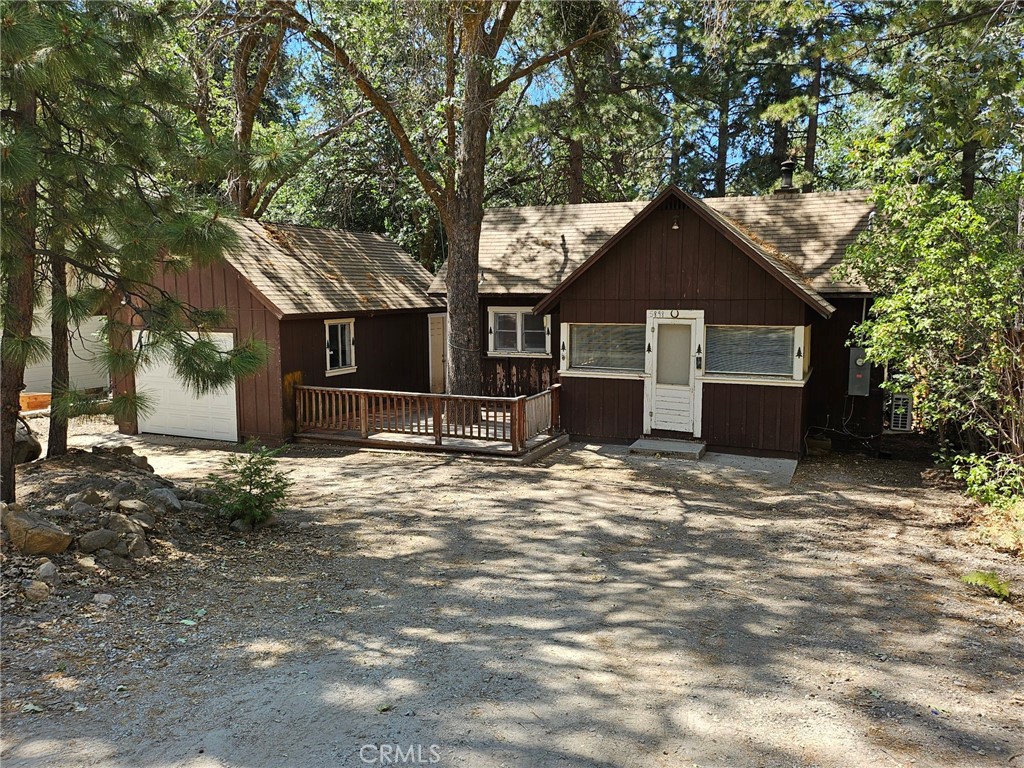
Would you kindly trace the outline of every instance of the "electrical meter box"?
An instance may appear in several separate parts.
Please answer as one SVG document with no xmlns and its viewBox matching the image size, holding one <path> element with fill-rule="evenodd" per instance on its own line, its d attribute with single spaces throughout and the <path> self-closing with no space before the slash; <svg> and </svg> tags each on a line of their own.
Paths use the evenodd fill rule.
<svg viewBox="0 0 1024 768">
<path fill-rule="evenodd" d="M 848 396 L 869 396 L 871 367 L 866 358 L 864 348 L 854 347 L 850 349 L 849 375 L 847 392 Z"/>
</svg>

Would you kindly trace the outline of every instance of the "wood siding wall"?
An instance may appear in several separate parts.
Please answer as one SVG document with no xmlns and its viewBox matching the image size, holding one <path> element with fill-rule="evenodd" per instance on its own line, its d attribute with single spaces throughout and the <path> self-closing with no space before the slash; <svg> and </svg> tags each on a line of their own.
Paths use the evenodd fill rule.
<svg viewBox="0 0 1024 768">
<path fill-rule="evenodd" d="M 796 458 L 802 453 L 804 390 L 800 388 L 738 384 L 705 384 L 703 388 L 703 407 L 702 438 L 711 449 L 721 448 L 726 450 Z"/>
<path fill-rule="evenodd" d="M 266 343 L 270 352 L 267 365 L 253 376 L 238 380 L 236 387 L 239 437 L 243 440 L 253 438 L 271 443 L 279 442 L 286 437 L 283 427 L 281 389 L 281 367 L 279 323 L 273 313 L 249 287 L 237 271 L 225 262 L 194 268 L 183 274 L 167 271 L 158 275 L 154 283 L 185 302 L 203 309 L 223 308 L 228 311 L 228 322 L 216 331 L 235 333 L 236 342 L 253 337 Z M 117 386 L 134 388 L 134 381 L 128 379 Z"/>
<path fill-rule="evenodd" d="M 302 374 L 301 385 L 377 389 L 417 392 L 429 392 L 428 328 L 427 311 L 412 312 L 365 315 L 338 315 L 337 319 L 354 318 L 355 361 L 357 370 L 352 373 L 333 376 L 326 376 L 326 343 L 324 319 L 299 319 L 283 321 L 281 326 L 282 354 L 282 370 L 286 378 L 297 371 Z"/>
<path fill-rule="evenodd" d="M 704 310 L 707 324 L 804 325 L 806 304 L 737 248 L 714 228 L 676 200 L 669 200 L 620 241 L 564 293 L 560 302 L 561 323 L 645 323 L 647 309 L 681 309 Z M 671 229 L 676 219 L 680 229 Z"/>
<path fill-rule="evenodd" d="M 481 326 L 483 395 L 504 397 L 536 394 L 558 381 L 559 316 L 556 310 L 551 316 L 551 355 L 547 357 L 527 357 L 490 355 L 487 351 L 489 344 L 489 310 L 493 307 L 533 307 L 542 299 L 543 295 L 511 295 L 502 297 L 492 296 L 481 297 Z"/>
<path fill-rule="evenodd" d="M 864 298 L 830 297 L 837 311 L 827 320 L 818 317 L 812 325 L 811 358 L 814 371 L 808 385 L 808 426 L 830 429 L 827 435 L 836 443 L 863 446 L 862 442 L 844 433 L 848 432 L 863 436 L 878 435 L 882 429 L 883 410 L 885 396 L 880 387 L 884 378 L 883 368 L 876 366 L 872 368 L 870 395 L 847 397 L 849 369 L 849 350 L 847 343 L 851 337 L 853 326 L 860 322 L 865 311 Z"/>
<path fill-rule="evenodd" d="M 806 304 L 680 201 L 670 200 L 622 239 L 563 294 L 559 306 L 561 323 L 645 323 L 648 309 L 685 309 L 705 311 L 705 324 L 804 325 L 811 319 Z M 704 383 L 702 438 L 712 448 L 769 455 L 799 456 L 801 450 L 804 416 L 804 388 Z M 563 378 L 562 424 L 570 434 L 604 440 L 634 440 L 643 432 L 643 380 Z"/>
</svg>

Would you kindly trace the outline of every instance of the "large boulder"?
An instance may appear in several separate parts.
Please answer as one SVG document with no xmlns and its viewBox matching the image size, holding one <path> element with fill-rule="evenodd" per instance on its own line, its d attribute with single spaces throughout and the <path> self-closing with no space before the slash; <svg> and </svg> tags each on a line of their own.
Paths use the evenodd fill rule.
<svg viewBox="0 0 1024 768">
<path fill-rule="evenodd" d="M 79 537 L 78 542 L 78 546 L 79 550 L 85 553 L 92 553 L 102 549 L 111 549 L 116 542 L 118 537 L 114 531 L 102 528 L 101 529 L 90 531 Z"/>
<path fill-rule="evenodd" d="M 73 537 L 65 531 L 34 513 L 26 510 L 14 511 L 9 508 L 3 519 L 3 525 L 9 536 L 11 544 L 24 554 L 57 554 L 63 552 L 71 544 Z"/>
<path fill-rule="evenodd" d="M 33 434 L 27 423 L 21 418 L 16 422 L 15 439 L 13 454 L 15 464 L 27 463 L 38 459 L 42 453 L 42 446 Z"/>
<path fill-rule="evenodd" d="M 182 504 L 175 492 L 168 488 L 155 488 L 148 493 L 145 500 L 165 512 L 180 512 L 182 509 Z"/>
<path fill-rule="evenodd" d="M 135 534 L 144 535 L 144 528 L 139 522 L 128 517 L 120 513 L 112 513 L 107 523 L 107 527 L 111 530 L 119 534 Z"/>
</svg>

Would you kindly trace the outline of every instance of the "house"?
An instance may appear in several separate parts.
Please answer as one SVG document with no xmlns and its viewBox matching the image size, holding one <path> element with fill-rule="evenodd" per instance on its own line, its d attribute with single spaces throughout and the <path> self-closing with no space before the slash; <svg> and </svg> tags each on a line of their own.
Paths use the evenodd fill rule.
<svg viewBox="0 0 1024 768">
<path fill-rule="evenodd" d="M 852 326 L 864 317 L 871 297 L 863 286 L 832 280 L 831 270 L 869 220 L 872 208 L 866 192 L 800 193 L 791 189 L 774 195 L 699 200 L 671 186 L 652 201 L 495 209 L 485 213 L 480 248 L 480 314 L 485 394 L 526 395 L 560 381 L 562 427 L 575 437 L 608 441 L 632 441 L 643 436 L 692 438 L 706 443 L 709 449 L 769 456 L 797 457 L 803 453 L 810 428 L 853 439 L 881 431 L 880 375 L 847 347 Z M 429 288 L 433 296 L 445 295 L 443 268 Z"/>
<path fill-rule="evenodd" d="M 167 362 L 157 362 L 114 384 L 120 392 L 147 392 L 155 403 L 151 411 L 119 426 L 126 433 L 145 432 L 236 441 L 250 438 L 274 444 L 290 439 L 294 431 L 294 386 L 303 385 L 423 391 L 444 386 L 437 364 L 430 368 L 429 350 L 441 361 L 437 337 L 442 334 L 444 303 L 426 294 L 432 275 L 390 240 L 382 235 L 242 220 L 232 222 L 239 241 L 217 264 L 194 267 L 182 275 L 169 270 L 157 276 L 157 287 L 200 309 L 225 308 L 230 321 L 211 335 L 225 350 L 252 336 L 268 344 L 270 357 L 262 372 L 240 380 L 226 390 L 197 397 L 180 384 Z"/>
<path fill-rule="evenodd" d="M 109 377 L 100 358 L 104 343 L 101 337 L 102 317 L 95 316 L 87 318 L 71 329 L 69 344 L 68 365 L 69 381 L 72 388 L 83 391 L 107 390 L 109 386 Z M 47 395 L 51 392 L 52 374 L 51 359 L 48 354 L 43 359 L 27 364 L 24 373 L 23 398 L 39 395 Z M 33 326 L 33 335 L 50 342 L 51 334 L 48 305 L 37 313 Z M 43 398 L 41 402 L 48 403 L 48 398 Z"/>
</svg>

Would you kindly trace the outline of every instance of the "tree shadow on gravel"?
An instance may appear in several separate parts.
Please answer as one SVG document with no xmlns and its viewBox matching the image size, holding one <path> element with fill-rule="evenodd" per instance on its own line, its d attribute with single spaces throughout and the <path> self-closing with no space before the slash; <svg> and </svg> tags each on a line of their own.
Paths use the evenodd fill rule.
<svg viewBox="0 0 1024 768">
<path fill-rule="evenodd" d="M 278 530 L 250 540 L 194 574 L 195 592 L 177 596 L 182 604 L 208 606 L 198 643 L 150 676 L 149 708 L 116 704 L 41 722 L 15 717 L 11 730 L 28 734 L 3 755 L 11 766 L 46 766 L 78 750 L 96 749 L 107 766 L 336 766 L 432 764 L 459 766 L 831 766 L 868 764 L 1001 765 L 1021 749 L 1018 708 L 1007 701 L 1024 668 L 1020 634 L 984 628 L 971 618 L 972 600 L 951 594 L 948 574 L 914 555 L 915 540 L 897 539 L 916 524 L 914 511 L 893 506 L 900 498 L 931 505 L 936 497 L 908 484 L 909 468 L 890 481 L 874 479 L 882 462 L 853 467 L 802 466 L 794 485 L 783 489 L 693 483 L 673 462 L 584 453 L 575 445 L 541 467 L 498 466 L 437 457 L 290 451 L 285 461 L 300 483 L 301 503 Z M 421 748 L 414 759 L 396 761 L 393 746 Z"/>
</svg>

